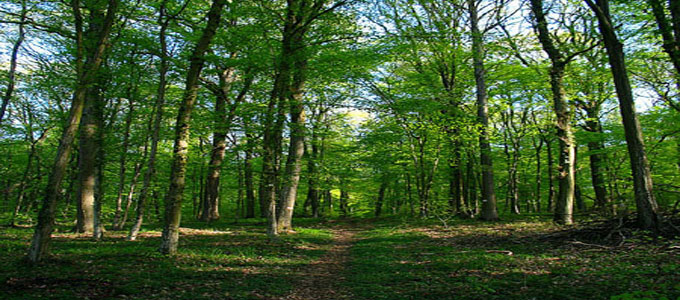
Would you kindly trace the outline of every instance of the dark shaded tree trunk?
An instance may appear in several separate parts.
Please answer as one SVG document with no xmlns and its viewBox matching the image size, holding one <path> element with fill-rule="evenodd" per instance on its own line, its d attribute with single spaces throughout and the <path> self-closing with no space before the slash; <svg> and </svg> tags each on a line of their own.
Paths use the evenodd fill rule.
<svg viewBox="0 0 680 300">
<path fill-rule="evenodd" d="M 383 179 L 380 185 L 375 205 L 375 210 L 374 212 L 376 217 L 380 217 L 382 213 L 382 209 L 385 197 L 385 192 L 387 187 L 387 183 L 385 179 Z"/>
<path fill-rule="evenodd" d="M 246 143 L 244 163 L 244 175 L 245 193 L 246 211 L 245 218 L 255 218 L 255 204 L 254 183 L 253 168 L 252 164 L 253 154 L 253 148 L 254 146 L 252 140 L 255 138 L 249 132 L 246 124 Z"/>
<path fill-rule="evenodd" d="M 341 216 L 343 217 L 347 217 L 348 215 L 348 206 L 349 196 L 348 192 L 344 189 L 340 189 L 339 207 L 341 212 Z"/>
<path fill-rule="evenodd" d="M 554 163 L 552 147 L 552 140 L 545 136 L 540 137 L 543 139 L 546 146 L 547 161 L 548 183 L 548 191 L 547 210 L 550 212 L 554 212 L 554 207 L 555 203 L 554 199 L 555 195 L 554 176 Z"/>
<path fill-rule="evenodd" d="M 186 167 L 188 151 L 189 131 L 192 112 L 196 102 L 200 74 L 205 62 L 205 55 L 219 26 L 223 8 L 226 4 L 227 0 L 214 0 L 207 14 L 208 19 L 205 27 L 189 59 L 190 63 L 186 77 L 184 95 L 180 105 L 175 128 L 175 138 L 170 179 L 170 186 L 166 197 L 164 225 L 160 248 L 160 252 L 167 255 L 174 255 L 177 251 L 179 235 L 179 228 L 181 217 L 181 207 L 185 183 Z"/>
<path fill-rule="evenodd" d="M 205 84 L 214 95 L 216 97 L 213 142 L 205 188 L 205 194 L 199 215 L 200 221 L 209 222 L 219 219 L 219 196 L 220 172 L 226 151 L 226 138 L 235 117 L 237 108 L 245 97 L 254 78 L 246 71 L 243 88 L 232 102 L 229 101 L 229 94 L 232 85 L 236 79 L 233 68 L 220 68 L 218 73 L 219 81 L 217 85 L 206 81 Z"/>
<path fill-rule="evenodd" d="M 534 211 L 541 213 L 541 202 L 542 194 L 541 196 L 542 186 L 542 178 L 541 169 L 542 171 L 541 164 L 542 160 L 541 159 L 541 153 L 544 142 L 543 140 L 539 138 L 537 143 L 534 139 L 535 156 L 536 164 L 536 179 L 535 198 L 533 203 Z"/>
<path fill-rule="evenodd" d="M 676 86 L 680 87 L 680 3 L 675 0 L 669 0 L 668 10 L 670 11 L 671 17 L 670 22 L 666 14 L 666 6 L 664 5 L 662 0 L 647 0 L 647 2 L 650 6 L 660 32 L 663 41 L 662 46 L 663 50 L 668 54 L 669 58 L 675 69 Z M 676 110 L 680 110 L 680 106 L 677 106 L 676 102 L 670 102 Z"/>
<path fill-rule="evenodd" d="M 595 4 L 592 0 L 586 0 L 587 5 L 595 12 L 599 22 L 599 26 L 607 52 L 610 66 L 613 76 L 625 133 L 632 173 L 639 226 L 646 229 L 657 230 L 659 225 L 658 206 L 653 193 L 653 183 L 642 136 L 642 130 L 635 109 L 631 85 L 628 76 L 623 49 L 623 45 L 619 40 L 611 19 L 608 0 L 596 0 Z"/>
<path fill-rule="evenodd" d="M 587 118 L 584 128 L 585 130 L 597 135 L 594 139 L 589 140 L 587 144 L 589 153 L 589 162 L 591 174 L 591 179 L 595 194 L 595 206 L 600 209 L 609 213 L 613 213 L 612 208 L 606 187 L 605 172 L 605 166 L 603 165 L 606 159 L 604 151 L 605 147 L 602 138 L 603 132 L 600 119 L 601 104 L 597 101 L 591 101 L 580 106 L 587 113 Z"/>
</svg>

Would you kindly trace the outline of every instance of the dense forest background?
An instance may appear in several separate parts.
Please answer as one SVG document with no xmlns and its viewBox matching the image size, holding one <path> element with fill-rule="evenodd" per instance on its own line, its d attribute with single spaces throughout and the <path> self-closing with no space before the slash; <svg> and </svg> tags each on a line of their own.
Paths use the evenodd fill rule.
<svg viewBox="0 0 680 300">
<path fill-rule="evenodd" d="M 636 216 L 639 227 L 658 231 L 664 213 L 676 213 L 680 202 L 679 172 L 680 162 L 680 4 L 676 1 L 539 0 L 521 1 L 338 0 L 238 1 L 167 0 L 151 1 L 90 0 L 46 1 L 0 1 L 1 108 L 0 113 L 0 212 L 2 221 L 14 226 L 36 226 L 28 258 L 35 261 L 45 258 L 54 224 L 67 224 L 98 239 L 108 231 L 125 230 L 132 241 L 149 221 L 163 223 L 162 253 L 176 253 L 180 219 L 208 222 L 266 217 L 269 237 L 292 230 L 295 217 L 319 217 L 396 215 L 447 220 L 454 216 L 491 221 L 512 214 L 553 214 L 556 224 L 571 224 L 589 213 L 607 217 Z"/>
</svg>

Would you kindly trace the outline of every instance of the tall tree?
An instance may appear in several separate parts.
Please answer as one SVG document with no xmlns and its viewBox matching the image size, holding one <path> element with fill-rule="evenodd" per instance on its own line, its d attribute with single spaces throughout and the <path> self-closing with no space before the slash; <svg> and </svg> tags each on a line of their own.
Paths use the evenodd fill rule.
<svg viewBox="0 0 680 300">
<path fill-rule="evenodd" d="M 564 84 L 565 68 L 575 57 L 583 52 L 591 50 L 592 46 L 584 50 L 567 52 L 560 48 L 562 43 L 551 34 L 544 10 L 542 0 L 531 0 L 531 9 L 535 20 L 534 27 L 538 34 L 538 39 L 551 62 L 550 74 L 550 82 L 553 101 L 553 109 L 556 115 L 556 130 L 559 146 L 558 183 L 559 187 L 555 210 L 554 221 L 560 224 L 573 224 L 573 207 L 575 184 L 575 159 L 573 131 L 571 125 L 572 114 L 566 99 Z"/>
<path fill-rule="evenodd" d="M 643 228 L 654 230 L 658 229 L 659 222 L 658 207 L 653 191 L 653 183 L 642 134 L 642 130 L 636 113 L 632 89 L 628 75 L 622 43 L 619 39 L 610 12 L 608 0 L 585 0 L 587 4 L 595 14 L 599 22 L 599 27 L 607 53 L 616 91 L 619 101 L 619 106 L 623 124 L 633 178 L 638 223 Z"/>
<path fill-rule="evenodd" d="M 155 176 L 157 155 L 160 138 L 161 127 L 163 122 L 163 115 L 167 85 L 167 79 L 170 68 L 170 57 L 168 52 L 167 37 L 167 30 L 171 23 L 184 9 L 190 0 L 186 0 L 183 7 L 173 14 L 168 14 L 167 9 L 167 0 L 162 0 L 159 7 L 157 23 L 159 27 L 158 40 L 159 38 L 159 49 L 157 49 L 157 55 L 159 60 L 158 71 L 159 74 L 158 85 L 154 107 L 153 127 L 151 133 L 151 144 L 147 166 L 144 176 L 142 187 L 137 199 L 136 214 L 135 221 L 130 229 L 127 239 L 131 241 L 135 240 L 141 228 L 144 218 L 147 200 L 148 199 L 153 178 Z"/>
<path fill-rule="evenodd" d="M 196 102 L 200 75 L 205 62 L 205 55 L 208 50 L 220 24 L 223 9 L 228 0 L 214 0 L 207 14 L 207 23 L 189 58 L 189 67 L 186 75 L 184 93 L 180 106 L 175 127 L 175 138 L 170 178 L 170 186 L 165 199 L 165 211 L 164 224 L 160 249 L 162 254 L 174 255 L 177 251 L 179 235 L 179 228 L 181 217 L 181 208 L 185 183 L 186 169 L 188 150 L 189 130 L 192 112 Z"/>
<path fill-rule="evenodd" d="M 497 203 L 494 185 L 494 179 L 493 164 L 490 141 L 489 126 L 488 99 L 487 86 L 485 78 L 486 69 L 484 65 L 484 53 L 483 34 L 479 27 L 479 23 L 478 4 L 476 0 L 467 0 L 472 38 L 472 47 L 474 70 L 474 74 L 476 86 L 477 112 L 477 117 L 480 124 L 480 133 L 479 137 L 480 157 L 482 176 L 481 188 L 482 194 L 482 206 L 481 219 L 489 221 L 498 220 Z"/>
<path fill-rule="evenodd" d="M 103 17 L 103 21 L 97 22 L 102 26 L 91 26 L 84 33 L 81 2 L 77 0 L 72 0 L 71 5 L 75 21 L 76 56 L 77 85 L 71 103 L 68 120 L 61 137 L 54 164 L 50 173 L 41 208 L 38 221 L 28 254 L 28 259 L 33 262 L 41 261 L 48 253 L 48 248 L 54 223 L 57 198 L 66 169 L 72 148 L 72 144 L 79 126 L 85 104 L 87 91 L 97 79 L 109 39 L 109 35 L 114 23 L 119 2 L 118 0 L 109 0 L 104 4 L 97 1 L 84 3 L 90 12 L 89 19 Z M 106 14 L 100 14 L 103 10 Z"/>
</svg>

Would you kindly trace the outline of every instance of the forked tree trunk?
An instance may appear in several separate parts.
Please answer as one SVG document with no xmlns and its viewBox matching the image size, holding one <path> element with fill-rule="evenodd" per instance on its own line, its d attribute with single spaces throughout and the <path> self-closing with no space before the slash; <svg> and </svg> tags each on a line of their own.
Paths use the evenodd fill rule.
<svg viewBox="0 0 680 300">
<path fill-rule="evenodd" d="M 60 139 L 54 164 L 50 173 L 39 215 L 38 223 L 36 227 L 28 253 L 28 259 L 33 262 L 41 261 L 48 253 L 48 249 L 54 224 L 57 197 L 60 193 L 61 184 L 65 173 L 73 143 L 79 126 L 85 104 L 86 92 L 95 80 L 102 62 L 105 50 L 107 46 L 110 32 L 115 20 L 115 15 L 119 1 L 115 0 L 108 0 L 106 8 L 106 14 L 99 30 L 95 32 L 89 32 L 87 36 L 93 39 L 86 42 L 92 43 L 93 47 L 87 47 L 87 53 L 85 53 L 82 28 L 82 19 L 79 1 L 75 0 L 72 3 L 76 26 L 76 41 L 77 47 L 76 66 L 78 77 L 76 89 L 73 96 L 67 123 Z M 105 10 L 97 8 L 96 10 Z"/>
</svg>

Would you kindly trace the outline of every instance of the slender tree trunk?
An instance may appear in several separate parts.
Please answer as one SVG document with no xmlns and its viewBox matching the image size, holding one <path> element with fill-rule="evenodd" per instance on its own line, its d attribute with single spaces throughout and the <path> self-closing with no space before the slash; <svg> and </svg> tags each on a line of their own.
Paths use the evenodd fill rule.
<svg viewBox="0 0 680 300">
<path fill-rule="evenodd" d="M 0 105 L 0 129 L 8 106 L 13 94 L 15 87 L 17 63 L 18 59 L 18 54 L 22 44 L 25 39 L 25 27 L 28 10 L 26 6 L 26 0 L 21 1 L 22 8 L 19 21 L 18 36 L 13 45 L 10 56 L 10 65 L 7 77 L 8 77 L 8 83 Z"/>
<path fill-rule="evenodd" d="M 143 163 L 141 162 L 135 166 L 134 174 L 129 186 L 128 191 L 126 198 L 126 202 L 121 219 L 116 225 L 117 230 L 122 230 L 124 226 L 127 221 L 135 190 L 138 179 L 142 172 L 141 171 Z"/>
<path fill-rule="evenodd" d="M 348 215 L 348 204 L 349 196 L 348 192 L 344 189 L 341 189 L 340 194 L 339 205 L 342 217 L 347 217 Z"/>
<path fill-rule="evenodd" d="M 636 114 L 632 90 L 628 76 L 623 49 L 623 45 L 618 38 L 610 16 L 608 0 L 596 0 L 596 4 L 591 0 L 586 0 L 587 4 L 595 13 L 599 22 L 599 26 L 607 52 L 611 69 L 613 76 L 625 133 L 633 178 L 638 222 L 641 227 L 646 229 L 657 230 L 659 225 L 658 206 L 653 193 L 653 183 L 645 150 L 641 127 Z"/>
<path fill-rule="evenodd" d="M 131 96 L 131 92 L 128 98 L 129 103 L 128 112 L 126 117 L 123 141 L 119 163 L 119 179 L 117 196 L 116 201 L 116 208 L 113 223 L 113 229 L 118 230 L 122 229 L 122 222 L 120 222 L 121 218 L 123 198 L 123 192 L 125 187 L 127 154 L 129 146 L 130 133 L 131 125 L 133 120 L 134 106 L 134 101 Z"/>
<path fill-rule="evenodd" d="M 536 212 L 541 212 L 541 190 L 542 186 L 541 161 L 542 163 L 541 156 L 541 152 L 543 145 L 543 140 L 539 138 L 537 144 L 534 140 L 535 151 L 536 167 L 536 184 L 534 204 L 534 208 Z"/>
<path fill-rule="evenodd" d="M 137 201 L 135 221 L 128 234 L 127 240 L 131 241 L 135 240 L 142 226 L 144 218 L 147 200 L 149 196 L 152 180 L 155 174 L 155 165 L 162 122 L 163 120 L 163 110 L 165 103 L 165 98 L 167 82 L 167 75 L 169 71 L 169 62 L 166 32 L 169 25 L 170 19 L 166 17 L 166 8 L 167 0 L 163 0 L 160 5 L 159 12 L 158 25 L 160 25 L 159 38 L 160 50 L 159 61 L 159 82 L 157 90 L 157 96 L 154 105 L 155 114 L 153 120 L 153 128 L 151 132 L 151 145 L 147 167 L 142 185 Z"/>
<path fill-rule="evenodd" d="M 467 0 L 472 32 L 472 44 L 474 71 L 476 85 L 477 107 L 477 118 L 480 125 L 479 146 L 480 144 L 480 159 L 482 174 L 482 181 L 481 185 L 482 193 L 482 210 L 481 217 L 483 220 L 490 221 L 498 220 L 497 206 L 494 185 L 493 161 L 491 155 L 491 148 L 489 140 L 489 125 L 487 88 L 485 78 L 483 35 L 479 29 L 479 24 L 478 10 L 475 0 Z"/>
<path fill-rule="evenodd" d="M 651 8 L 661 35 L 663 41 L 662 48 L 668 54 L 669 58 L 675 69 L 676 86 L 680 87 L 680 5 L 674 0 L 669 0 L 669 9 L 671 13 L 671 18 L 673 22 L 669 21 L 666 15 L 665 7 L 662 0 L 647 0 L 647 2 Z"/>
<path fill-rule="evenodd" d="M 548 183 L 549 186 L 548 193 L 547 210 L 550 212 L 554 212 L 554 207 L 555 203 L 554 199 L 555 195 L 554 176 L 554 163 L 552 147 L 552 140 L 546 137 L 542 137 L 546 145 L 547 161 Z"/>
<path fill-rule="evenodd" d="M 375 206 L 375 216 L 378 217 L 382 214 L 382 209 L 385 197 L 385 192 L 387 187 L 387 183 L 385 179 L 382 179 L 382 181 L 379 188 L 378 195 Z"/>
<path fill-rule="evenodd" d="M 181 217 L 181 208 L 185 181 L 189 136 L 189 128 L 191 120 L 191 116 L 197 97 L 199 77 L 205 61 L 204 57 L 219 26 L 222 12 L 227 0 L 214 0 L 207 15 L 208 19 L 206 26 L 189 59 L 190 63 L 186 78 L 184 95 L 180 105 L 175 128 L 175 138 L 170 179 L 170 186 L 166 197 L 164 225 L 160 248 L 160 252 L 167 255 L 174 255 L 177 251 L 179 235 L 179 228 Z"/>
<path fill-rule="evenodd" d="M 255 218 L 255 205 L 254 182 L 253 169 L 252 162 L 253 150 L 252 139 L 254 138 L 248 131 L 246 126 L 246 145 L 244 163 L 244 181 L 245 185 L 246 209 L 246 213 L 245 218 Z"/>
<path fill-rule="evenodd" d="M 88 47 L 86 62 L 82 62 L 84 55 L 82 25 L 82 18 L 80 14 L 80 1 L 74 0 L 72 4 L 76 22 L 77 59 L 78 83 L 73 96 L 67 124 L 62 134 L 54 163 L 48 181 L 39 215 L 38 221 L 28 254 L 28 259 L 33 262 L 41 261 L 47 254 L 54 223 L 57 198 L 66 169 L 73 142 L 78 129 L 85 104 L 86 92 L 94 81 L 101 65 L 111 29 L 115 19 L 115 14 L 119 1 L 115 0 L 108 0 L 105 19 L 99 31 L 88 35 L 94 37 L 91 41 L 95 47 Z"/>
</svg>

